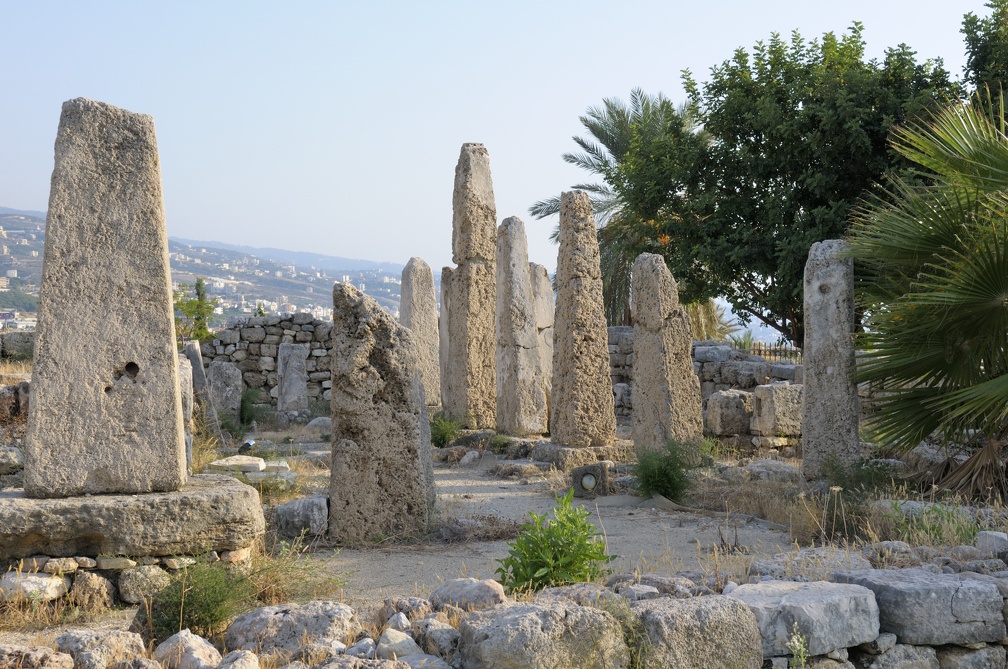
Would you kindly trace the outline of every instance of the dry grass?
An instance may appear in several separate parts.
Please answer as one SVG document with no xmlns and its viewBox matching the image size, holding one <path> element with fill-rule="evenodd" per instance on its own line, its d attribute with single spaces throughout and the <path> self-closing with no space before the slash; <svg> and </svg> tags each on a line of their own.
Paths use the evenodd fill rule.
<svg viewBox="0 0 1008 669">
<path fill-rule="evenodd" d="M 0 360 L 0 385 L 13 385 L 25 380 L 30 380 L 33 365 L 32 360 Z"/>
</svg>

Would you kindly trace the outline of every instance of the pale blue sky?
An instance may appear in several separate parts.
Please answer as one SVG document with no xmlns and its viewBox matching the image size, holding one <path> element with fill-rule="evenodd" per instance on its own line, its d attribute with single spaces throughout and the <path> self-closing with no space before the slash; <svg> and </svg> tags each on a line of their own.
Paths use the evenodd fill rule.
<svg viewBox="0 0 1008 669">
<path fill-rule="evenodd" d="M 738 47 L 798 28 L 806 38 L 845 30 L 855 19 L 864 23 L 869 55 L 881 57 L 885 49 L 906 41 L 923 58 L 940 57 L 957 78 L 965 61 L 960 27 L 964 12 L 989 13 L 981 1 L 948 2 L 933 0 L 638 2 L 272 2 L 0 2 L 0 206 L 42 210 L 47 206 L 54 142 L 61 102 L 81 95 L 152 115 L 157 128 L 170 235 L 405 263 L 411 255 L 420 255 L 436 269 L 450 262 L 451 202 L 454 168 L 462 142 L 483 141 L 490 153 L 499 220 L 516 214 L 526 222 L 532 260 L 555 268 L 556 250 L 547 240 L 553 222 L 534 222 L 526 211 L 532 203 L 584 179 L 584 173 L 562 162 L 560 155 L 575 148 L 570 136 L 582 133 L 577 117 L 607 96 L 627 97 L 634 86 L 682 100 L 679 70 L 689 67 L 700 80 Z"/>
</svg>

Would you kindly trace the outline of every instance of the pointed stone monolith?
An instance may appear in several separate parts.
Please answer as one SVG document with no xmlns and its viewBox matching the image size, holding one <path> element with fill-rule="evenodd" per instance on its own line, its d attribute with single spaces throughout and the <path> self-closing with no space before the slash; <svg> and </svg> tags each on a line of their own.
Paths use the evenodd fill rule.
<svg viewBox="0 0 1008 669">
<path fill-rule="evenodd" d="M 86 494 L 175 491 L 186 482 L 185 449 L 166 229 L 159 162 L 153 118 L 80 97 L 64 103 L 57 136 L 47 222 L 26 447 L 25 490 L 30 497 L 63 497 Z"/>
<path fill-rule="evenodd" d="M 857 463 L 862 456 L 858 432 L 858 407 L 853 336 L 855 323 L 853 288 L 853 259 L 845 256 L 846 244 L 841 240 L 828 240 L 812 244 L 805 268 L 804 281 L 804 344 L 802 352 L 804 375 L 802 411 L 802 472 L 807 479 L 822 476 L 824 464 L 832 464 L 848 467 Z"/>
<path fill-rule="evenodd" d="M 448 311 L 448 361 L 444 378 L 448 377 L 448 387 L 444 395 L 444 410 L 449 417 L 462 422 L 471 428 L 492 428 L 496 426 L 495 331 L 495 298 L 496 214 L 488 154 L 483 144 L 468 143 L 463 145 L 456 169 L 453 199 L 453 259 L 457 266 L 453 271 L 447 290 L 450 307 Z"/>
<path fill-rule="evenodd" d="M 662 450 L 671 440 L 683 445 L 695 445 L 702 437 L 703 424 L 701 389 L 691 356 L 692 334 L 689 318 L 679 302 L 677 286 L 663 258 L 658 254 L 643 253 L 634 261 L 632 268 L 632 311 L 634 344 L 632 436 L 637 453 Z"/>
<path fill-rule="evenodd" d="M 588 195 L 581 191 L 564 192 L 561 197 L 559 246 L 556 277 L 557 291 L 554 334 L 553 372 L 550 425 L 551 440 L 555 443 L 571 447 L 606 446 L 615 443 L 615 414 L 609 362 L 607 325 L 603 309 L 600 258 L 596 228 Z"/>
<path fill-rule="evenodd" d="M 520 436 L 544 434 L 547 430 L 547 408 L 539 350 L 539 341 L 536 325 L 534 296 L 528 259 L 527 241 L 522 221 L 516 217 L 509 217 L 499 226 L 497 236 L 496 275 L 496 324 L 497 432 Z"/>
<path fill-rule="evenodd" d="M 440 407 L 441 399 L 438 310 L 432 270 L 424 260 L 418 257 L 411 257 L 402 271 L 400 295 L 400 323 L 412 331 L 417 346 L 422 379 L 424 385 L 427 407 Z"/>
</svg>

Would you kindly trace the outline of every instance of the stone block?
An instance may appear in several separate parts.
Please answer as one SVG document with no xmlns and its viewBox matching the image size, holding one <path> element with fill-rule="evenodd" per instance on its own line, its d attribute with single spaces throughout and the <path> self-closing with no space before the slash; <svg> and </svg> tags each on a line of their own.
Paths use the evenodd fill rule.
<svg viewBox="0 0 1008 669">
<path fill-rule="evenodd" d="M 571 479 L 575 497 L 584 498 L 591 498 L 608 495 L 612 485 L 611 468 L 615 463 L 607 460 L 577 467 L 571 470 Z"/>
<path fill-rule="evenodd" d="M 62 497 L 81 494 L 134 493 L 177 490 L 186 480 L 185 445 L 179 387 L 170 271 L 160 172 L 153 118 L 79 97 L 63 104 L 57 137 L 46 230 L 26 444 L 25 492 L 32 497 Z"/>
<path fill-rule="evenodd" d="M 306 498 L 297 499 L 278 506 L 276 510 L 276 519 L 278 531 L 282 536 L 291 537 L 300 537 L 305 530 L 311 536 L 321 536 L 325 534 L 328 527 L 328 498 L 320 495 Z"/>
<path fill-rule="evenodd" d="M 310 350 L 306 344 L 280 344 L 277 364 L 278 384 L 277 410 L 281 412 L 299 412 L 308 410 L 308 395 L 306 361 Z"/>
<path fill-rule="evenodd" d="M 241 368 L 231 363 L 214 360 L 207 369 L 208 398 L 221 420 L 229 420 L 236 425 L 240 424 L 240 411 L 241 397 L 244 387 Z"/>
<path fill-rule="evenodd" d="M 748 433 L 753 410 L 753 397 L 752 393 L 740 390 L 714 391 L 707 400 L 706 426 L 709 433 L 716 436 L 730 436 Z"/>
<path fill-rule="evenodd" d="M 801 432 L 802 410 L 802 392 L 803 386 L 779 383 L 757 386 L 754 390 L 750 428 L 752 433 L 768 437 L 800 436 Z"/>
<path fill-rule="evenodd" d="M 693 349 L 693 358 L 696 362 L 703 363 L 719 363 L 724 362 L 730 359 L 731 351 L 731 347 L 726 345 L 720 345 L 716 346 L 698 346 Z"/>
<path fill-rule="evenodd" d="M 411 257 L 401 273 L 400 302 L 400 322 L 412 332 L 418 349 L 418 355 L 427 406 L 441 404 L 438 314 L 433 275 L 431 268 L 424 260 L 418 257 Z"/>
</svg>

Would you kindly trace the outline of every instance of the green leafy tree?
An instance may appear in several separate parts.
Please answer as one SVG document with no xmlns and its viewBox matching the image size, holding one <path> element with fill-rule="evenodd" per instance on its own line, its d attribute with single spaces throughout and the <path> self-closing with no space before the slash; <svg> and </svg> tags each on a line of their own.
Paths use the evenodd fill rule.
<svg viewBox="0 0 1008 669">
<path fill-rule="evenodd" d="M 199 276 L 192 287 L 193 297 L 187 297 L 191 286 L 182 283 L 173 295 L 176 333 L 180 340 L 191 339 L 202 341 L 212 338 L 212 333 L 209 329 L 209 321 L 218 303 L 216 298 L 210 299 L 206 289 L 205 280 Z"/>
<path fill-rule="evenodd" d="M 1008 137 L 1003 96 L 975 95 L 971 104 L 956 103 L 937 113 L 929 122 L 911 124 L 894 132 L 893 147 L 927 177 L 926 186 L 906 177 L 893 177 L 883 192 L 855 212 L 851 246 L 863 278 L 858 291 L 865 313 L 865 330 L 859 337 L 858 380 L 871 383 L 878 392 L 869 426 L 879 441 L 907 450 L 932 433 L 961 444 L 976 430 L 986 438 L 986 445 L 960 468 L 938 475 L 938 486 L 961 492 L 1003 496 L 1008 490 L 998 457 L 1008 431 L 1008 160 Z"/>
<path fill-rule="evenodd" d="M 993 0 L 985 5 L 993 11 L 989 17 L 980 18 L 971 12 L 965 15 L 962 30 L 965 40 L 967 61 L 964 71 L 965 82 L 973 89 L 980 90 L 987 88 L 995 90 L 1002 86 L 1008 79 L 1008 0 Z"/>
<path fill-rule="evenodd" d="M 812 242 L 843 236 L 848 227 L 847 216 L 854 203 L 885 173 L 906 168 L 900 157 L 886 148 L 889 129 L 959 91 L 939 62 L 917 63 L 913 52 L 905 44 L 888 51 L 883 62 L 865 60 L 861 24 L 855 23 L 844 35 L 825 34 L 821 40 L 806 41 L 795 31 L 788 42 L 775 34 L 749 51 L 738 49 L 733 58 L 712 69 L 709 81 L 700 86 L 688 71 L 683 73 L 685 88 L 711 141 L 687 148 L 671 132 L 654 138 L 634 137 L 630 149 L 607 177 L 622 203 L 627 234 L 665 257 L 674 276 L 692 290 L 686 301 L 723 294 L 743 324 L 759 320 L 799 346 L 803 341 L 802 272 Z"/>
</svg>

